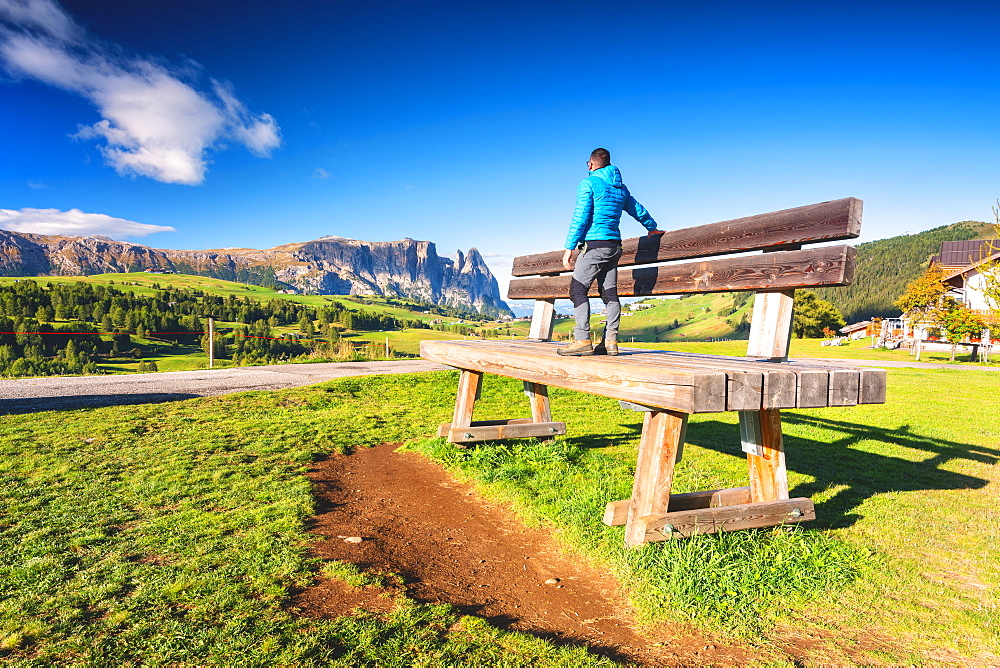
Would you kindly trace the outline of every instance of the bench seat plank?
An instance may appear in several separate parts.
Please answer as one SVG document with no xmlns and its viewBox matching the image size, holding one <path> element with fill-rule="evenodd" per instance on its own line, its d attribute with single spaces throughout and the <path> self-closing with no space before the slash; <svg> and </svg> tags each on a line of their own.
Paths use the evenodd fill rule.
<svg viewBox="0 0 1000 668">
<path fill-rule="evenodd" d="M 854 405 L 858 403 L 884 403 L 884 394 L 886 371 L 882 369 L 859 369 L 836 364 L 828 366 L 791 361 L 779 362 L 748 357 L 734 357 L 705 354 L 620 347 L 619 361 L 628 359 L 631 364 L 655 365 L 676 368 L 697 368 L 727 372 L 727 410 L 753 410 L 783 408 L 804 408 Z M 746 387 L 759 387 L 762 404 L 757 406 L 754 399 L 739 399 L 746 394 Z M 527 353 L 538 343 L 513 341 L 501 343 L 506 346 L 518 346 Z M 860 378 L 865 378 L 866 396 L 860 396 Z"/>
<path fill-rule="evenodd" d="M 495 374 L 547 385 L 582 391 L 654 407 L 690 413 L 854 405 L 858 403 L 881 403 L 884 399 L 885 371 L 881 369 L 857 369 L 837 365 L 825 366 L 793 362 L 775 362 L 743 357 L 733 357 L 621 347 L 619 356 L 560 357 L 555 353 L 560 344 L 547 342 L 505 341 L 426 341 L 421 343 L 421 354 L 424 358 L 454 367 Z"/>
<path fill-rule="evenodd" d="M 481 341 L 425 341 L 421 343 L 421 357 L 451 366 L 515 378 L 541 384 L 586 392 L 682 412 L 720 412 L 725 410 L 727 379 L 725 372 L 687 368 L 668 369 L 642 365 L 617 366 L 608 363 L 615 358 L 599 356 L 574 358 L 559 357 L 556 353 L 557 345 L 542 342 L 530 344 L 528 349 L 503 342 Z"/>
<path fill-rule="evenodd" d="M 618 295 L 622 297 L 758 290 L 784 290 L 805 287 L 849 285 L 853 281 L 855 249 L 849 246 L 834 246 L 804 250 L 775 252 L 703 261 L 622 270 L 618 272 Z M 510 280 L 508 294 L 509 299 L 541 299 L 568 298 L 571 275 L 560 275 Z M 599 297 L 598 287 L 591 286 L 590 297 Z"/>
</svg>

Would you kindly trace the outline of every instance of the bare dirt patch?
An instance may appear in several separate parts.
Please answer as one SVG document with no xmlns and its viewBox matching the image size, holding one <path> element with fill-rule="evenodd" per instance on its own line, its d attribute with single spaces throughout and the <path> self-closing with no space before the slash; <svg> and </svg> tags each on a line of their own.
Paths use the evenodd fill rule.
<svg viewBox="0 0 1000 668">
<path fill-rule="evenodd" d="M 586 645 L 596 653 L 618 660 L 651 664 L 744 664 L 755 658 L 745 647 L 720 641 L 682 627 L 659 627 L 653 639 L 636 629 L 619 583 L 612 576 L 589 567 L 562 551 L 545 531 L 526 528 L 507 509 L 483 500 L 467 485 L 457 482 L 438 467 L 415 453 L 395 452 L 396 445 L 386 444 L 372 448 L 362 448 L 350 455 L 333 455 L 316 465 L 309 474 L 321 504 L 313 532 L 327 538 L 314 549 L 317 557 L 350 562 L 369 572 L 393 572 L 403 577 L 402 592 L 420 602 L 448 603 L 465 614 L 478 616 L 501 628 L 526 632 L 560 643 Z M 307 616 L 338 617 L 355 608 L 384 609 L 387 599 L 334 582 L 325 581 L 301 593 L 294 602 Z M 361 537 L 361 542 L 348 542 L 350 537 Z"/>
</svg>

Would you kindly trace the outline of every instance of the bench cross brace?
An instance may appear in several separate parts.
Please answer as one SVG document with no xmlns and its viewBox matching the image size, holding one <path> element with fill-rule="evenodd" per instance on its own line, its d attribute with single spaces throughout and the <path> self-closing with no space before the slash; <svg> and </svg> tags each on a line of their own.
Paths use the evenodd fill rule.
<svg viewBox="0 0 1000 668">
<path fill-rule="evenodd" d="M 604 517 L 605 525 L 626 525 L 625 543 L 634 547 L 650 542 L 686 537 L 691 535 L 806 521 L 815 518 L 814 504 L 807 498 L 789 499 L 778 410 L 766 410 L 741 413 L 741 420 L 749 425 L 743 429 L 745 447 L 761 454 L 748 454 L 750 486 L 671 495 L 673 474 L 678 452 L 685 437 L 688 414 L 653 410 L 645 414 L 631 499 L 608 503 Z"/>
<path fill-rule="evenodd" d="M 461 371 L 452 422 L 440 424 L 437 435 L 453 443 L 466 443 L 513 438 L 525 438 L 532 437 L 546 439 L 566 433 L 565 422 L 552 422 L 547 385 L 524 381 L 524 390 L 529 402 L 532 417 L 502 420 L 472 421 L 475 404 L 480 397 L 483 373 L 464 369 Z"/>
</svg>

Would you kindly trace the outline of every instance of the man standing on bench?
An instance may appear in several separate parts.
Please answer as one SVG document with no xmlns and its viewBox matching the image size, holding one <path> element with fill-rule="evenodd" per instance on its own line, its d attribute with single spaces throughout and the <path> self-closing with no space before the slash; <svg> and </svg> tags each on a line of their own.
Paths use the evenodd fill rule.
<svg viewBox="0 0 1000 668">
<path fill-rule="evenodd" d="M 622 253 L 620 221 L 623 210 L 649 230 L 649 236 L 663 233 L 647 210 L 634 199 L 623 183 L 620 172 L 611 162 L 609 150 L 598 148 L 593 151 L 587 164 L 591 175 L 582 181 L 578 189 L 577 204 L 567 237 L 563 259 L 564 269 L 574 271 L 569 290 L 575 317 L 574 342 L 557 350 L 558 355 L 577 356 L 599 354 L 618 355 L 617 339 L 621 310 L 617 292 L 617 263 Z M 600 296 L 606 307 L 607 315 L 603 341 L 595 349 L 590 339 L 590 305 L 588 295 L 591 284 L 598 280 Z M 582 248 L 574 269 L 570 261 L 572 250 Z"/>
</svg>

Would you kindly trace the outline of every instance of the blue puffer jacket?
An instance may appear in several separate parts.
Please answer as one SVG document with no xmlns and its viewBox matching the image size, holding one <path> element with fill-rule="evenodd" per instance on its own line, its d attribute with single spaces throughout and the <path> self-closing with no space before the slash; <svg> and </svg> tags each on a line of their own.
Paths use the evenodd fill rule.
<svg viewBox="0 0 1000 668">
<path fill-rule="evenodd" d="M 578 189 L 576 209 L 570 226 L 565 245 L 566 249 L 575 249 L 585 240 L 622 240 L 619 228 L 621 216 L 623 210 L 638 221 L 648 230 L 655 230 L 657 225 L 647 210 L 633 198 L 623 183 L 619 169 L 612 164 L 591 172 L 590 176 L 582 181 Z"/>
</svg>

